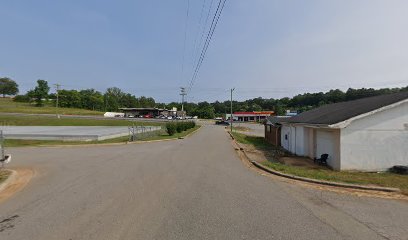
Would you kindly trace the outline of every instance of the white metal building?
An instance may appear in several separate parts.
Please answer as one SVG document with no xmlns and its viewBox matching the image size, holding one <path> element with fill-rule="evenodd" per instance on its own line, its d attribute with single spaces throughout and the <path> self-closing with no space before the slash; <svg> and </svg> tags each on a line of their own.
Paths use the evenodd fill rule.
<svg viewBox="0 0 408 240">
<path fill-rule="evenodd" d="M 328 164 L 335 170 L 383 171 L 396 165 L 408 165 L 408 92 L 397 93 L 326 105 L 310 111 L 305 112 L 291 118 L 281 120 L 281 143 L 282 147 L 299 156 L 307 156 L 311 158 L 319 157 L 325 153 L 329 154 Z"/>
</svg>

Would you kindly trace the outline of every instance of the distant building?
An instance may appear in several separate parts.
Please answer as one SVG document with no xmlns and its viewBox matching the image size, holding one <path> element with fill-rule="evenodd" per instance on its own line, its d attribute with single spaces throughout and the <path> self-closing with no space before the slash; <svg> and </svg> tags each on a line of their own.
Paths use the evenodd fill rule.
<svg viewBox="0 0 408 240">
<path fill-rule="evenodd" d="M 160 115 L 167 116 L 168 114 L 168 110 L 164 109 L 156 108 L 119 108 L 119 110 L 120 110 L 124 113 L 125 117 L 137 117 L 144 116 L 144 117 L 148 116 L 152 118 L 158 116 L 162 116 Z"/>
<path fill-rule="evenodd" d="M 126 117 L 145 117 L 154 118 L 159 116 L 163 116 L 168 117 L 166 116 L 179 117 L 185 117 L 186 115 L 185 111 L 177 111 L 177 108 L 173 108 L 172 110 L 163 109 L 159 108 L 119 108 L 123 113 L 125 118 Z"/>
<path fill-rule="evenodd" d="M 294 116 L 298 115 L 298 112 L 294 110 L 286 110 L 285 116 Z"/>
<path fill-rule="evenodd" d="M 271 116 L 275 113 L 272 111 L 254 111 L 250 112 L 237 112 L 233 113 L 233 117 L 234 121 L 251 122 L 260 122 L 264 121 L 267 117 Z M 229 120 L 231 115 L 232 114 L 226 114 L 226 120 Z"/>
</svg>

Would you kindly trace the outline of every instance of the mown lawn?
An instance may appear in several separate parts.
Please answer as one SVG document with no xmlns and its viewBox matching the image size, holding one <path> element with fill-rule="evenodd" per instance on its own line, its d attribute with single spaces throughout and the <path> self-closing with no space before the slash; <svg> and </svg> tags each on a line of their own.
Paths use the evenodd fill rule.
<svg viewBox="0 0 408 240">
<path fill-rule="evenodd" d="M 388 187 L 399 188 L 404 194 L 408 195 L 408 176 L 404 175 L 400 175 L 387 172 L 379 173 L 355 172 L 340 171 L 336 171 L 320 169 L 310 169 L 303 167 L 298 167 L 290 166 L 279 163 L 275 163 L 267 161 L 262 163 L 264 165 L 275 170 L 285 173 L 293 175 L 321 180 L 337 182 L 349 183 L 354 184 L 375 185 L 384 187 Z"/>
<path fill-rule="evenodd" d="M 116 143 L 124 143 L 128 141 L 129 137 L 127 136 L 123 136 L 125 137 L 122 137 L 110 139 L 99 141 L 71 141 L 49 140 L 30 140 L 10 139 L 6 139 L 5 142 L 5 147 L 26 147 L 41 146 L 72 145 L 97 144 Z"/>
<path fill-rule="evenodd" d="M 377 173 L 341 171 L 337 171 L 322 169 L 313 169 L 297 166 L 290 166 L 277 162 L 264 161 L 262 164 L 277 171 L 297 176 L 321 180 L 337 182 L 349 183 L 353 184 L 374 185 L 385 187 L 399 188 L 404 194 L 408 195 L 408 175 L 401 175 L 387 172 Z M 233 135 L 238 142 L 251 145 L 257 149 L 263 151 L 277 151 L 277 149 L 265 141 L 263 137 L 248 136 L 244 134 L 237 133 L 233 133 Z"/>
<path fill-rule="evenodd" d="M 134 124 L 138 126 L 159 126 L 163 125 L 163 123 L 151 121 L 141 121 L 125 120 L 103 119 L 91 119 L 69 118 L 60 118 L 45 116 L 20 116 L 0 115 L 0 125 L 5 126 L 128 126 Z"/>
<path fill-rule="evenodd" d="M 259 149 L 263 149 L 268 150 L 266 149 L 270 149 L 273 147 L 268 143 L 267 143 L 263 137 L 251 136 L 240 133 L 234 132 L 232 133 L 235 139 L 239 142 L 245 144 L 253 145 L 255 147 Z"/>
<path fill-rule="evenodd" d="M 17 113 L 41 114 L 56 114 L 56 108 L 47 103 L 44 107 L 37 107 L 33 104 L 27 103 L 14 102 L 11 98 L 0 98 L 0 112 Z M 59 108 L 58 111 L 59 114 L 70 115 L 97 115 L 102 116 L 103 112 L 88 110 L 84 109 L 70 108 Z"/>
</svg>

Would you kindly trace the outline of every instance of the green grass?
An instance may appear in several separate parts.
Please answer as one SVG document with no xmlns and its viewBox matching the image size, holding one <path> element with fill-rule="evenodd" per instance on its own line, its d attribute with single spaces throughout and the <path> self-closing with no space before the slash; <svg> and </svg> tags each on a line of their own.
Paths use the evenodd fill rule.
<svg viewBox="0 0 408 240">
<path fill-rule="evenodd" d="M 232 133 L 235 139 L 239 142 L 245 144 L 253 145 L 255 147 L 261 149 L 270 149 L 271 147 L 271 145 L 265 141 L 265 140 L 263 137 L 251 136 L 240 133 L 234 132 Z"/>
<path fill-rule="evenodd" d="M 357 172 L 341 171 L 335 171 L 327 169 L 311 169 L 306 167 L 294 166 L 290 166 L 277 162 L 266 161 L 261 164 L 280 172 L 297 176 L 327 181 L 348 183 L 352 184 L 375 185 L 385 187 L 401 188 L 402 193 L 408 195 L 408 176 L 386 172 L 380 173 Z M 237 133 L 233 133 L 233 135 L 238 142 L 251 145 L 259 150 L 267 152 L 278 151 L 284 152 L 278 149 L 266 142 L 264 138 L 260 137 L 248 136 L 244 134 Z"/>
<path fill-rule="evenodd" d="M 97 144 L 120 143 L 124 143 L 128 142 L 129 138 L 128 136 L 121 137 L 99 141 L 68 141 L 46 140 L 29 140 L 7 139 L 5 141 L 5 147 L 30 147 L 46 146 L 69 145 L 74 145 Z M 196 127 L 188 130 L 181 133 L 177 133 L 172 136 L 170 136 L 162 130 L 158 133 L 152 133 L 152 135 L 144 137 L 138 141 L 162 140 L 167 139 L 172 139 L 182 137 L 184 137 L 197 129 L 201 126 L 196 126 Z"/>
<path fill-rule="evenodd" d="M 47 146 L 68 145 L 76 145 L 93 144 L 97 144 L 118 143 L 123 143 L 127 142 L 129 138 L 128 136 L 123 136 L 125 137 L 122 137 L 110 139 L 99 141 L 71 141 L 49 140 L 30 140 L 10 139 L 6 139 L 5 142 L 5 147 L 28 147 L 43 146 Z"/>
<path fill-rule="evenodd" d="M 7 125 L 12 126 L 128 126 L 134 124 L 138 126 L 158 126 L 163 125 L 163 123 L 151 121 L 139 121 L 125 120 L 103 119 L 90 119 L 68 118 L 60 118 L 44 116 L 18 116 L 0 115 L 0 125 L 7 126 Z"/>
<path fill-rule="evenodd" d="M 37 107 L 33 104 L 27 103 L 14 102 L 11 98 L 0 98 L 0 112 L 11 113 L 17 113 L 40 114 L 56 114 L 56 108 L 47 104 L 43 107 Z M 103 112 L 88 110 L 84 109 L 70 108 L 59 108 L 58 111 L 59 114 L 68 115 L 98 115 L 102 116 Z"/>
<path fill-rule="evenodd" d="M 11 173 L 10 171 L 4 170 L 0 170 L 0 183 L 1 183 L 7 179 Z"/>
<path fill-rule="evenodd" d="M 303 167 L 299 167 L 289 166 L 279 163 L 275 163 L 267 161 L 262 163 L 264 165 L 277 171 L 297 176 L 327 181 L 349 183 L 354 184 L 375 185 L 384 187 L 388 187 L 399 188 L 404 194 L 408 195 L 408 176 L 400 175 L 386 172 L 380 173 L 354 172 L 325 170 L 326 169 L 310 169 Z"/>
<path fill-rule="evenodd" d="M 246 127 L 240 126 L 234 127 L 233 125 L 233 131 L 237 131 L 246 132 L 251 130 L 251 129 Z"/>
</svg>

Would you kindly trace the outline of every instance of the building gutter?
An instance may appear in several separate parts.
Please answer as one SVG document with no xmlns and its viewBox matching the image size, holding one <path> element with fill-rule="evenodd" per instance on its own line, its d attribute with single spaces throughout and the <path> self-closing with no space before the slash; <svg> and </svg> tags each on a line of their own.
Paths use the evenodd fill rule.
<svg viewBox="0 0 408 240">
<path fill-rule="evenodd" d="M 282 125 L 299 126 L 307 127 L 312 128 L 331 128 L 330 125 L 326 124 L 317 124 L 301 123 L 294 123 L 284 122 L 280 124 Z"/>
</svg>

